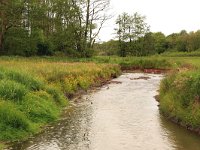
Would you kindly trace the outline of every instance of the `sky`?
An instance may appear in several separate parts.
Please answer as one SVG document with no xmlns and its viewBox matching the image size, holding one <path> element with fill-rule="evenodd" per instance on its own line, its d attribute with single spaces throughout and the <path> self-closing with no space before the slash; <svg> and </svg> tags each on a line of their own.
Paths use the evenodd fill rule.
<svg viewBox="0 0 200 150">
<path fill-rule="evenodd" d="M 200 0 L 111 0 L 111 3 L 110 8 L 111 6 L 110 12 L 113 16 L 113 18 L 107 21 L 104 25 L 104 26 L 99 35 L 99 40 L 102 41 L 107 41 L 114 38 L 115 36 L 114 31 L 115 25 L 115 21 L 118 15 L 124 13 L 122 12 L 126 12 L 130 14 L 134 14 L 136 12 L 144 16 L 146 16 L 146 21 L 148 25 L 152 28 L 150 28 L 152 32 L 162 32 L 166 35 L 179 32 L 184 29 L 189 32 L 191 31 L 195 31 L 199 29 L 200 29 Z"/>
</svg>

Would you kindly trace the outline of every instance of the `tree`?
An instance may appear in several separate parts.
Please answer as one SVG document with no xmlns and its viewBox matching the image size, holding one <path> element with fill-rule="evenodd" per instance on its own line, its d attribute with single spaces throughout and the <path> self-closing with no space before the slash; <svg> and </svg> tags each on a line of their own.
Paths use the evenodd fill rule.
<svg viewBox="0 0 200 150">
<path fill-rule="evenodd" d="M 22 16 L 21 12 L 22 12 L 23 7 L 22 6 L 23 3 L 19 0 L 1 0 L 0 3 L 0 29 L 0 49 L 1 53 L 4 53 L 5 49 L 4 48 L 4 42 L 6 34 L 10 28 L 15 27 L 19 27 L 21 25 L 20 23 Z"/>
<path fill-rule="evenodd" d="M 119 15 L 116 21 L 117 27 L 115 30 L 117 34 L 117 36 L 119 40 L 120 49 L 121 53 L 121 56 L 125 56 L 128 54 L 140 55 L 140 52 L 138 51 L 138 47 L 136 43 L 136 41 L 143 37 L 149 32 L 150 28 L 145 21 L 145 16 L 142 16 L 136 12 L 132 15 L 126 14 L 128 13 L 124 13 L 121 15 Z M 129 46 L 127 47 L 126 45 L 127 45 Z M 129 43 L 127 44 L 125 43 Z"/>
<path fill-rule="evenodd" d="M 176 49 L 176 46 L 178 38 L 179 35 L 177 33 L 173 33 L 171 34 L 166 37 L 167 47 L 168 50 L 172 50 Z"/>
<path fill-rule="evenodd" d="M 44 54 L 44 55 L 52 53 L 52 51 L 60 51 L 68 55 L 72 56 L 76 56 L 83 57 L 90 56 L 92 51 L 90 50 L 95 42 L 95 39 L 98 35 L 104 23 L 110 17 L 105 13 L 107 8 L 108 9 L 110 1 L 108 0 L 30 0 L 0 0 L 0 47 L 1 53 L 10 54 L 28 55 Z M 21 44 L 23 48 L 19 49 Z"/>
<path fill-rule="evenodd" d="M 165 52 L 166 48 L 167 50 L 167 45 L 165 36 L 162 32 L 158 32 L 153 34 L 154 42 L 154 48 L 156 52 L 156 53 L 160 54 L 164 52 Z"/>
<path fill-rule="evenodd" d="M 99 55 L 107 55 L 105 56 L 117 55 L 118 53 L 118 41 L 112 40 L 109 41 L 101 43 L 96 43 L 94 44 L 94 48 L 95 52 Z"/>
<path fill-rule="evenodd" d="M 107 14 L 106 15 L 106 10 L 109 9 L 110 0 L 85 0 L 85 4 L 84 2 L 81 7 L 83 12 L 87 12 L 85 13 L 83 13 L 83 20 L 85 28 L 84 31 L 84 49 L 85 51 L 92 48 L 95 42 L 95 40 L 103 26 L 103 25 L 107 20 L 111 18 L 111 16 Z"/>
<path fill-rule="evenodd" d="M 140 55 L 142 56 L 146 56 L 156 54 L 155 45 L 155 40 L 153 34 L 155 33 L 150 32 L 146 34 L 145 35 L 145 36 L 139 39 L 137 43 L 142 46 L 139 47 L 141 47 L 140 52 L 141 52 Z"/>
</svg>

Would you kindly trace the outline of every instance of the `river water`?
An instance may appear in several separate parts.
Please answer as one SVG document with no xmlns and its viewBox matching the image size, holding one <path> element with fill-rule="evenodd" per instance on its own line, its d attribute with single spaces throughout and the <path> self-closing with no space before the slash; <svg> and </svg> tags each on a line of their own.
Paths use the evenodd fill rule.
<svg viewBox="0 0 200 150">
<path fill-rule="evenodd" d="M 111 84 L 106 85 L 101 88 L 86 95 L 72 103 L 68 109 L 64 112 L 62 119 L 55 124 L 50 126 L 42 133 L 24 142 L 16 144 L 9 149 L 16 150 L 200 150 L 200 137 L 170 122 L 160 115 L 158 105 L 154 98 L 157 93 L 157 91 L 160 81 L 164 77 L 160 75 L 137 73 L 126 73 L 111 82 Z"/>
</svg>

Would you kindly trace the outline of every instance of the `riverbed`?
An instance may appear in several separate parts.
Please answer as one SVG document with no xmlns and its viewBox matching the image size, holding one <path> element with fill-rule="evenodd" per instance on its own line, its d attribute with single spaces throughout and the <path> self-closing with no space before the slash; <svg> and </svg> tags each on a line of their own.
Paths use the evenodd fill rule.
<svg viewBox="0 0 200 150">
<path fill-rule="evenodd" d="M 71 103 L 69 108 L 67 108 L 63 114 L 62 119 L 50 126 L 40 134 L 31 138 L 27 141 L 17 143 L 10 147 L 9 150 L 200 150 L 200 137 L 195 134 L 190 132 L 167 120 L 160 114 L 158 104 L 154 97 L 158 92 L 159 84 L 164 75 L 147 74 L 141 73 L 125 73 L 118 78 L 111 81 L 111 83 L 91 92 L 72 102 Z"/>
</svg>

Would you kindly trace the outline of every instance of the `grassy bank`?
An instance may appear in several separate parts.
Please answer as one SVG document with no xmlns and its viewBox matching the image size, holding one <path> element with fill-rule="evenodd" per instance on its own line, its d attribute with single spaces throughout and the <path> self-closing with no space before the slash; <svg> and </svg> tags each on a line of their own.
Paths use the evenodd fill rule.
<svg viewBox="0 0 200 150">
<path fill-rule="evenodd" d="M 189 129 L 200 133 L 200 80 L 200 72 L 199 67 L 192 67 L 192 69 L 190 65 L 190 68 L 183 68 L 178 71 L 179 72 L 174 72 L 170 74 L 161 82 L 160 89 L 160 97 L 159 95 L 160 103 L 160 110 L 168 117 L 177 123 L 188 128 Z"/>
<path fill-rule="evenodd" d="M 95 84 L 95 85 L 107 80 L 120 74 L 120 68 L 129 70 L 136 69 L 172 69 L 177 70 L 170 74 L 162 81 L 160 89 L 160 107 L 161 111 L 171 118 L 193 128 L 198 128 L 200 125 L 200 102 L 198 102 L 199 94 L 198 88 L 200 87 L 200 59 L 197 57 L 167 57 L 154 56 L 150 57 L 128 57 L 124 58 L 120 57 L 98 57 L 82 59 L 73 59 L 61 57 L 45 57 L 41 58 L 37 57 L 26 58 L 18 57 L 1 57 L 0 60 L 0 135 L 0 141 L 4 142 L 25 139 L 31 135 L 39 132 L 43 126 L 58 119 L 61 113 L 63 108 L 67 106 L 67 99 L 76 93 L 81 90 L 86 90 Z"/>
<path fill-rule="evenodd" d="M 174 52 L 174 57 L 164 57 L 174 64 L 178 67 L 175 67 L 173 72 L 169 73 L 162 81 L 160 87 L 160 93 L 159 97 L 160 105 L 160 109 L 163 114 L 175 122 L 189 129 L 198 132 L 200 135 L 200 97 L 199 99 L 200 93 L 200 61 L 199 57 L 184 57 L 186 56 L 183 52 L 183 56 L 180 52 L 181 57 L 177 57 Z"/>
<path fill-rule="evenodd" d="M 107 80 L 120 74 L 120 68 L 116 65 L 106 64 L 84 63 L 71 63 L 53 62 L 41 60 L 33 61 L 32 60 L 20 59 L 20 61 L 16 59 L 1 59 L 0 62 L 0 134 L 0 141 L 5 142 L 25 139 L 31 135 L 39 132 L 43 126 L 58 119 L 64 106 L 65 108 L 68 103 L 67 99 L 80 90 L 86 90 L 95 84 L 95 85 Z"/>
</svg>

